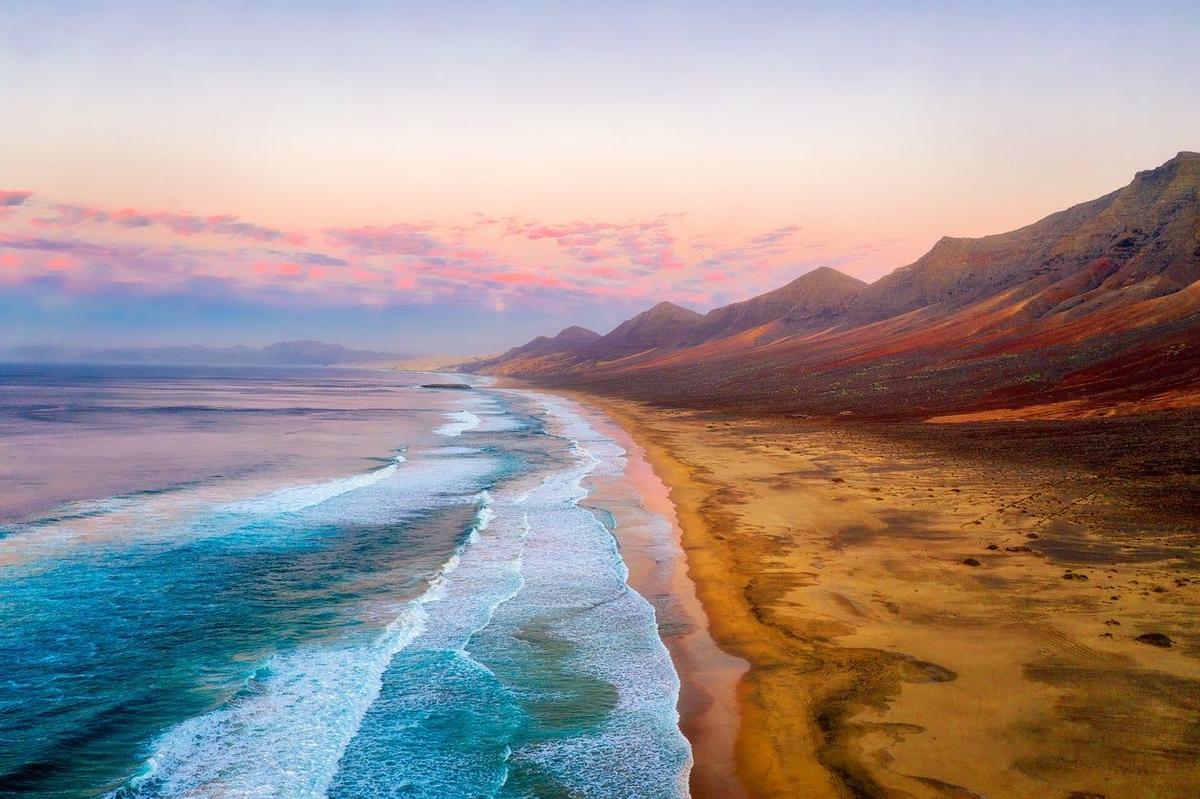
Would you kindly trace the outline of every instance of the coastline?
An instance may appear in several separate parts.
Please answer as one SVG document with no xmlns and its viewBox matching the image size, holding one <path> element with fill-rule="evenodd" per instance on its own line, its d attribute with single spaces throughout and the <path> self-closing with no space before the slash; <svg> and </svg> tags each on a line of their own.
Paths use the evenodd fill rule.
<svg viewBox="0 0 1200 799">
<path fill-rule="evenodd" d="M 654 479 L 639 483 L 646 497 L 661 497 L 666 503 L 666 514 L 672 523 L 683 554 L 682 567 L 713 645 L 726 656 L 745 665 L 731 684 L 714 691 L 702 669 L 682 652 L 675 637 L 664 636 L 681 678 L 681 727 L 692 745 L 695 759 L 691 788 L 694 799 L 721 799 L 738 796 L 788 796 L 800 784 L 813 796 L 836 795 L 814 791 L 817 784 L 825 781 L 816 762 L 801 772 L 774 756 L 775 747 L 763 738 L 767 727 L 762 706 L 747 683 L 750 667 L 748 657 L 756 654 L 739 631 L 747 626 L 752 609 L 727 600 L 723 576 L 726 564 L 707 538 L 709 531 L 697 509 L 704 497 L 690 478 L 690 467 L 679 460 L 646 423 L 648 414 L 657 412 L 637 403 L 572 391 L 560 391 L 576 400 L 582 408 L 598 408 L 602 413 L 592 413 L 593 421 L 609 419 L 607 432 L 628 448 L 631 465 L 649 468 Z M 685 698 L 689 688 L 694 695 L 708 696 L 709 718 L 699 718 Z M 646 586 L 633 576 L 640 562 L 635 549 L 627 559 L 631 569 L 630 584 L 642 593 Z M 715 763 L 706 762 L 705 758 L 714 754 L 720 759 Z"/>
<path fill-rule="evenodd" d="M 1200 579 L 1183 543 L 1190 520 L 1162 514 L 1093 473 L 1048 462 L 990 458 L 969 448 L 947 453 L 940 431 L 902 442 L 866 430 L 669 410 L 593 394 L 563 391 L 585 407 L 598 408 L 628 435 L 632 462 L 648 462 L 674 508 L 689 579 L 718 647 L 750 664 L 734 690 L 711 696 L 738 720 L 732 771 L 749 796 L 865 796 L 1178 795 L 1200 779 L 1200 745 L 1188 731 L 1200 690 Z M 684 727 L 697 755 L 692 794 L 698 797 L 729 795 L 706 783 L 704 750 L 725 731 L 704 724 Z M 683 686 L 705 683 L 695 666 L 668 641 Z M 1171 636 L 1172 649 L 1148 646 L 1137 637 L 1152 631 Z M 681 727 L 692 713 L 681 692 Z M 639 557 L 630 549 L 631 585 Z"/>
<path fill-rule="evenodd" d="M 610 511 L 615 518 L 614 534 L 629 572 L 628 584 L 654 606 L 661 636 L 680 678 L 679 725 L 692 748 L 693 762 L 689 782 L 692 798 L 744 799 L 747 795 L 736 772 L 734 751 L 740 722 L 737 698 L 738 686 L 749 664 L 719 648 L 711 633 L 709 619 L 699 598 L 681 543 L 682 531 L 668 486 L 660 477 L 639 441 L 598 403 L 573 395 L 578 410 L 596 429 L 614 440 L 625 450 L 625 466 L 622 476 L 591 475 L 586 479 L 591 491 L 587 502 Z M 666 521 L 670 530 L 656 529 L 646 511 Z"/>
</svg>

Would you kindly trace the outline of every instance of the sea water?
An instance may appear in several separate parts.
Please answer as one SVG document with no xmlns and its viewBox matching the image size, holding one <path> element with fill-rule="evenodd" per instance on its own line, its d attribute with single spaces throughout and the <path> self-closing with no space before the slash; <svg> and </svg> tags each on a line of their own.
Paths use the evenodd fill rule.
<svg viewBox="0 0 1200 799">
<path fill-rule="evenodd" d="M 621 450 L 559 398 L 477 384 L 471 392 L 422 389 L 431 376 L 381 372 L 128 368 L 0 367 L 0 657 L 0 796 L 109 797 L 673 797 L 685 795 L 691 753 L 677 726 L 678 681 L 648 603 L 626 584 L 627 572 L 612 533 L 581 502 L 594 471 L 619 472 Z"/>
</svg>

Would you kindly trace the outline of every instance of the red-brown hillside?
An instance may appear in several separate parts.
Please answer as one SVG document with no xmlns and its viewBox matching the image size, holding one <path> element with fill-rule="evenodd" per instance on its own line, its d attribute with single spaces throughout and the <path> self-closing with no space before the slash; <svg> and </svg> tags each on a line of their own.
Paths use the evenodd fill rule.
<svg viewBox="0 0 1200 799">
<path fill-rule="evenodd" d="M 783 413 L 850 414 L 875 417 L 948 416 L 968 411 L 1012 418 L 1041 415 L 1123 412 L 1200 404 L 1200 154 L 1184 152 L 1157 169 L 1138 173 L 1128 186 L 1015 231 L 976 239 L 941 239 L 927 255 L 868 286 L 828 268 L 809 273 L 778 290 L 701 315 L 666 302 L 630 320 L 606 336 L 574 346 L 552 361 L 504 356 L 479 371 L 510 374 L 681 405 L 770 409 Z"/>
</svg>

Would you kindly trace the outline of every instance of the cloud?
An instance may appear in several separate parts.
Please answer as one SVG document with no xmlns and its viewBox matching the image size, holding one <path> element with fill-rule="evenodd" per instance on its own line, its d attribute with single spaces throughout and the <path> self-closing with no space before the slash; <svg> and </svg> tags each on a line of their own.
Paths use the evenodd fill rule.
<svg viewBox="0 0 1200 799">
<path fill-rule="evenodd" d="M 111 215 L 105 210 L 70 204 L 55 204 L 51 209 L 57 213 L 56 217 L 30 219 L 30 225 L 41 228 L 69 228 L 84 224 L 103 224 L 110 221 Z"/>
<path fill-rule="evenodd" d="M 609 260 L 625 261 L 633 273 L 648 274 L 658 271 L 676 271 L 686 268 L 687 264 L 677 252 L 677 241 L 670 229 L 681 215 L 664 215 L 648 219 L 623 222 L 575 222 L 553 225 L 548 225 L 535 220 L 508 220 L 507 233 L 533 241 L 552 240 L 572 260 L 588 263 Z"/>
<path fill-rule="evenodd" d="M 505 285 L 525 285 L 555 288 L 568 288 L 567 284 L 553 275 L 524 272 L 496 272 L 479 276 L 482 280 L 489 283 Z"/>
<path fill-rule="evenodd" d="M 13 207 L 25 204 L 28 199 L 34 195 L 31 191 L 9 190 L 0 190 L 0 206 L 5 207 Z"/>
<path fill-rule="evenodd" d="M 0 248 L 48 252 L 70 252 L 84 255 L 99 256 L 106 256 L 114 254 L 113 248 L 91 242 L 63 239 L 50 239 L 38 237 L 0 237 Z"/>
<path fill-rule="evenodd" d="M 257 261 L 254 265 L 255 272 L 260 275 L 275 277 L 294 278 L 298 278 L 306 274 L 307 270 L 298 263 L 285 261 L 281 262 L 264 261 Z"/>
<path fill-rule="evenodd" d="M 336 267 L 347 266 L 348 262 L 343 258 L 331 256 L 320 252 L 302 252 L 291 255 L 295 260 L 308 265 Z"/>
<path fill-rule="evenodd" d="M 708 253 L 702 265 L 740 269 L 753 268 L 760 269 L 769 265 L 777 258 L 794 252 L 805 245 L 796 243 L 795 236 L 803 229 L 798 225 L 787 225 L 752 236 L 742 242 L 731 245 L 717 246 L 705 240 L 694 242 L 700 251 Z"/>
<path fill-rule="evenodd" d="M 746 246 L 750 249 L 757 249 L 772 248 L 789 240 L 796 234 L 802 230 L 801 226 L 797 225 L 788 225 L 767 232 L 751 238 Z"/>
<path fill-rule="evenodd" d="M 700 304 L 740 298 L 790 279 L 812 243 L 799 241 L 800 226 L 787 225 L 743 235 L 704 236 L 688 229 L 684 214 L 665 214 L 634 219 L 549 221 L 530 217 L 494 217 L 477 214 L 451 222 L 401 221 L 390 224 L 316 228 L 312 231 L 291 231 L 247 221 L 234 214 L 199 214 L 129 208 L 114 209 L 74 203 L 27 202 L 28 193 L 0 219 L 0 252 L 29 253 L 5 262 L 5 283 L 50 281 L 62 291 L 134 291 L 144 293 L 197 290 L 280 304 L 290 300 L 342 306 L 429 303 L 548 309 L 578 308 L 596 300 L 621 304 L 659 298 Z"/>
<path fill-rule="evenodd" d="M 271 242 L 283 240 L 288 234 L 280 230 L 243 221 L 232 215 L 201 216 L 168 212 L 145 212 L 128 209 L 112 215 L 113 222 L 126 228 L 160 226 L 178 235 L 191 236 L 203 234 L 225 236 L 238 239 L 248 239 L 259 242 Z"/>
<path fill-rule="evenodd" d="M 114 211 L 88 206 L 58 202 L 48 208 L 55 216 L 33 218 L 28 221 L 35 227 L 64 229 L 85 226 L 112 226 L 123 229 L 161 228 L 180 236 L 214 235 L 259 242 L 296 241 L 303 239 L 300 235 L 244 221 L 233 215 L 217 215 L 205 216 L 167 211 L 149 211 L 128 208 Z"/>
<path fill-rule="evenodd" d="M 412 255 L 419 256 L 431 254 L 443 244 L 429 234 L 431 226 L 427 224 L 399 223 L 386 226 L 366 226 L 355 228 L 327 228 L 323 232 L 327 240 L 336 247 L 370 254 L 395 256 Z"/>
<path fill-rule="evenodd" d="M 81 265 L 79 260 L 69 255 L 55 255 L 46 259 L 45 264 L 47 269 L 55 271 L 72 270 Z"/>
</svg>

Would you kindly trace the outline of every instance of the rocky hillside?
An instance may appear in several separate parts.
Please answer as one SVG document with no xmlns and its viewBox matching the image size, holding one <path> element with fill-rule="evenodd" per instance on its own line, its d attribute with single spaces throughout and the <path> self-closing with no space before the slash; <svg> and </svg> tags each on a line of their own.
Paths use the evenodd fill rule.
<svg viewBox="0 0 1200 799">
<path fill-rule="evenodd" d="M 694 337 L 704 317 L 698 313 L 670 302 L 662 302 L 620 324 L 612 331 L 587 348 L 587 352 L 591 360 L 615 359 L 658 349 L 667 349 L 682 345 Z"/>
<path fill-rule="evenodd" d="M 825 266 L 803 275 L 782 287 L 745 301 L 714 309 L 703 318 L 698 335 L 693 338 L 693 343 L 712 341 L 756 329 L 766 339 L 792 334 L 802 330 L 816 330 L 837 323 L 853 300 L 868 284 Z"/>
<path fill-rule="evenodd" d="M 483 369 L 679 405 L 773 409 L 781 413 L 888 417 L 1023 418 L 1125 413 L 1200 406 L 1200 154 L 1185 152 L 1156 169 L 1138 173 L 1128 186 L 1011 232 L 974 239 L 944 238 L 920 259 L 868 285 L 830 269 L 812 271 L 778 290 L 701 315 L 667 302 L 633 318 L 606 335 L 563 351 L 552 363 L 515 357 Z"/>
<path fill-rule="evenodd" d="M 570 354 L 600 339 L 600 334 L 579 326 L 570 326 L 552 337 L 539 336 L 524 345 L 512 349 L 494 358 L 472 363 L 470 371 L 494 374 L 521 374 L 541 370 L 551 370 L 564 365 Z"/>
</svg>

